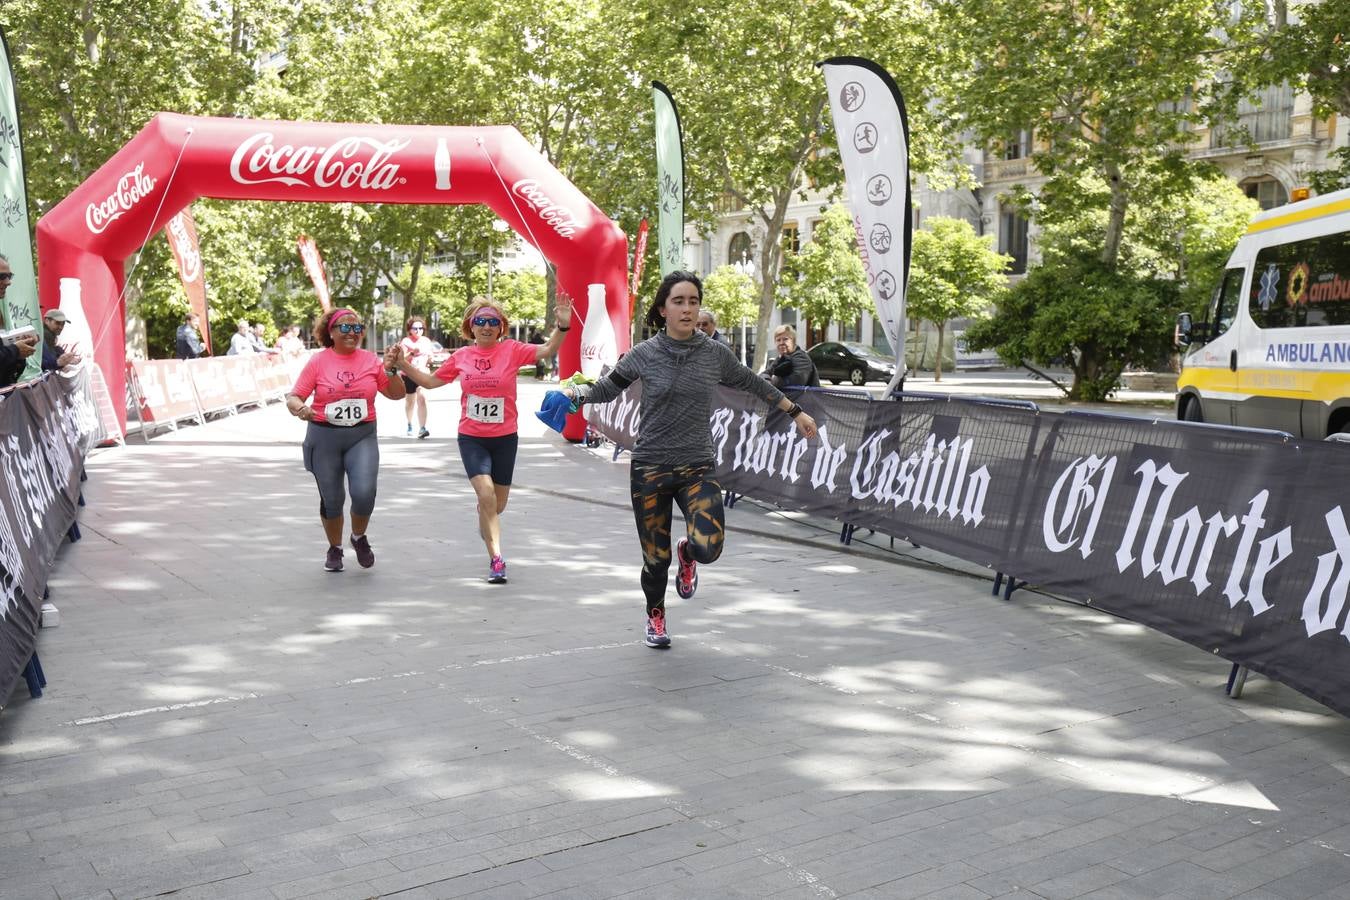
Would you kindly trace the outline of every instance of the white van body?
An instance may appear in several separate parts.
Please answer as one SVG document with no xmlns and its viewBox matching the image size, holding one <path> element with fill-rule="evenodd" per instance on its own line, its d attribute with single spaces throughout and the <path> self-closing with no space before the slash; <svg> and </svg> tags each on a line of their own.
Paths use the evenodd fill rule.
<svg viewBox="0 0 1350 900">
<path fill-rule="evenodd" d="M 1276 429 L 1296 436 L 1320 439 L 1334 432 L 1350 431 L 1350 189 L 1261 212 L 1239 240 L 1193 342 L 1185 352 L 1178 384 L 1177 417 L 1186 420 Z"/>
</svg>

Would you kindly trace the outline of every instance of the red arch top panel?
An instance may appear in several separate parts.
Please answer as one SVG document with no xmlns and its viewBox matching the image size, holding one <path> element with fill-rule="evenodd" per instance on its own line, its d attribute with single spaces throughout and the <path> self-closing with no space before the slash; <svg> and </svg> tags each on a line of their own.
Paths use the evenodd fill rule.
<svg viewBox="0 0 1350 900">
<path fill-rule="evenodd" d="M 588 327 L 571 330 L 559 356 L 564 376 L 577 369 L 583 359 L 601 361 L 627 350 L 628 310 L 626 281 L 627 243 L 622 231 L 511 127 L 422 126 L 295 122 L 194 117 L 162 113 L 38 223 L 39 295 L 43 310 L 59 306 L 87 320 L 94 353 L 115 399 L 124 393 L 125 361 L 124 309 L 121 301 L 124 260 L 162 228 L 173 215 L 199 197 L 248 200 L 433 204 L 482 204 L 488 206 L 555 265 L 560 288 L 572 296 Z M 603 319 L 593 322 L 588 298 L 601 299 L 596 285 L 603 285 Z M 582 426 L 574 420 L 567 434 L 579 438 Z"/>
</svg>

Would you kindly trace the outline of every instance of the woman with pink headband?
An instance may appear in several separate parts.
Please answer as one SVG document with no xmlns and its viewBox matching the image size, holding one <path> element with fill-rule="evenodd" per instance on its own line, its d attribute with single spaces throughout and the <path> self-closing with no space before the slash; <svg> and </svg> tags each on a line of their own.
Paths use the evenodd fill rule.
<svg viewBox="0 0 1350 900">
<path fill-rule="evenodd" d="M 504 338 L 510 325 L 502 310 L 484 297 L 476 297 L 466 310 L 461 327 L 462 335 L 475 343 L 459 349 L 433 374 L 418 370 L 401 354 L 395 358 L 401 374 L 424 388 L 434 389 L 459 379 L 462 392 L 458 445 L 467 476 L 476 493 L 480 533 L 490 558 L 488 581 L 495 584 L 507 582 L 506 568 L 501 549 L 500 518 L 507 504 L 518 446 L 516 399 L 518 369 L 549 357 L 559 349 L 572 317 L 572 300 L 560 292 L 556 303 L 556 327 L 545 344 L 534 345 Z"/>
<path fill-rule="evenodd" d="M 339 308 L 318 318 L 312 334 L 325 349 L 310 358 L 285 400 L 291 414 L 309 423 L 303 447 L 305 469 L 313 474 L 319 489 L 321 522 L 329 544 L 324 568 L 332 573 L 343 570 L 343 510 L 346 500 L 346 486 L 351 486 L 351 544 L 363 569 L 374 565 L 375 557 L 365 533 L 374 506 L 379 459 L 376 431 L 375 396 L 377 392 L 393 400 L 403 399 L 406 390 L 401 379 L 392 378 L 395 346 L 383 357 L 360 348 L 365 327 L 353 309 Z"/>
</svg>

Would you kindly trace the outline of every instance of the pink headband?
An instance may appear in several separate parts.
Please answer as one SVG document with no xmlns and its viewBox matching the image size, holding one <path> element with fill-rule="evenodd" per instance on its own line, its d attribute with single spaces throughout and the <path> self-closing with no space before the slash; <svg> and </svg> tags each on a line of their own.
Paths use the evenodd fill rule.
<svg viewBox="0 0 1350 900">
<path fill-rule="evenodd" d="M 489 305 L 478 308 L 471 315 L 466 317 L 466 321 L 470 321 L 474 317 L 485 315 L 489 310 L 499 318 L 505 320 L 504 314 L 498 309 Z"/>
<path fill-rule="evenodd" d="M 339 308 L 334 310 L 329 319 L 329 329 L 331 330 L 334 323 L 344 315 L 350 315 L 357 318 L 359 318 L 356 312 L 348 308 Z"/>
</svg>

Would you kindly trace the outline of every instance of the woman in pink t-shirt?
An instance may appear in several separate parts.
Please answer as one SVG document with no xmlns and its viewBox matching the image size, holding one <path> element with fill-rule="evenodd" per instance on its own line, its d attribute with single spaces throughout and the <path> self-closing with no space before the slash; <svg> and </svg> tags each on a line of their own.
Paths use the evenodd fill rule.
<svg viewBox="0 0 1350 900">
<path fill-rule="evenodd" d="M 403 375 L 424 388 L 433 389 L 459 379 L 462 392 L 458 444 L 464 467 L 476 494 L 481 535 L 490 558 L 489 583 L 506 583 L 505 563 L 501 554 L 500 519 L 507 503 L 518 446 L 516 401 L 518 369 L 555 354 L 571 324 L 572 299 L 559 293 L 556 306 L 556 327 L 545 344 L 534 345 L 504 338 L 510 324 L 499 308 L 485 298 L 476 297 L 466 310 L 460 332 L 475 343 L 459 349 L 432 375 L 418 369 L 404 356 L 397 357 L 397 366 Z"/>
<path fill-rule="evenodd" d="M 405 325 L 407 334 L 399 343 L 403 357 L 416 367 L 424 371 L 430 371 L 429 364 L 431 355 L 436 351 L 433 343 L 426 335 L 426 323 L 422 316 L 413 316 L 408 318 Z M 402 376 L 406 388 L 405 413 L 407 421 L 407 433 L 410 437 L 413 432 L 413 411 L 415 406 L 418 416 L 419 428 L 418 439 L 424 439 L 430 435 L 426 426 L 428 417 L 427 402 L 424 390 L 416 383 L 406 376 Z"/>
<path fill-rule="evenodd" d="M 309 359 L 285 401 L 291 414 L 309 423 L 303 447 L 305 469 L 315 476 L 321 498 L 320 517 L 329 544 L 324 567 L 331 572 L 343 570 L 343 509 L 349 484 L 351 497 L 351 542 L 361 567 L 371 568 L 376 560 L 365 533 L 374 505 L 379 458 L 375 421 L 375 393 L 397 400 L 405 396 L 402 380 L 391 378 L 397 347 L 390 348 L 384 358 L 360 348 L 365 327 L 353 310 L 340 308 L 320 317 L 314 327 L 314 338 L 326 348 Z"/>
</svg>

